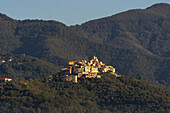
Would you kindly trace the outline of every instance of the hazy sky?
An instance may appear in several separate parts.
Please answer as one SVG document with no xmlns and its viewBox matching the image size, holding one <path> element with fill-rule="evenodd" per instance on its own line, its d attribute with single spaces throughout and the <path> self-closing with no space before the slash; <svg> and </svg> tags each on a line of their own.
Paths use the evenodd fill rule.
<svg viewBox="0 0 170 113">
<path fill-rule="evenodd" d="M 67 25 L 71 25 L 80 24 L 90 20 L 96 19 L 104 17 L 113 15 L 117 13 L 131 9 L 143 9 L 148 7 L 156 3 L 169 3 L 170 5 L 170 0 L 0 0 L 0 13 L 6 14 L 7 15 L 15 19 L 21 19 L 19 20 L 28 19 L 35 19 L 54 20 L 59 21 Z"/>
</svg>

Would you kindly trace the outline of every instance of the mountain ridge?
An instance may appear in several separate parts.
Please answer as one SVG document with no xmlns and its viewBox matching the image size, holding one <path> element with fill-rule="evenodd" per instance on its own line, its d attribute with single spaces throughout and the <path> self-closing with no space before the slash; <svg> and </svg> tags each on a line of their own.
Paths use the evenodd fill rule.
<svg viewBox="0 0 170 113">
<path fill-rule="evenodd" d="M 75 26 L 75 31 L 81 32 L 89 34 L 90 33 L 89 37 L 85 34 L 87 37 L 91 38 L 108 42 L 112 42 L 114 45 L 119 46 L 124 46 L 124 41 L 122 45 L 122 41 L 121 40 L 127 41 L 132 40 L 131 43 L 133 40 L 133 43 L 128 45 L 130 49 L 133 49 L 133 46 L 140 49 L 142 46 L 142 50 L 149 52 L 147 53 L 152 53 L 156 55 L 167 57 L 169 57 L 169 50 L 165 49 L 168 44 L 165 42 L 169 42 L 168 38 L 169 36 L 169 17 L 166 17 L 159 14 L 161 13 L 153 12 L 150 7 L 149 11 L 148 9 L 146 9 L 132 10 L 124 12 L 108 17 L 100 19 L 90 21 L 85 23 L 80 26 Z M 163 37 L 164 42 L 157 41 L 153 38 L 156 37 L 161 38 L 160 36 L 167 35 Z M 163 46 L 165 44 L 166 46 L 161 48 L 156 46 L 154 48 L 153 40 L 155 44 L 156 43 L 162 43 L 159 45 Z M 152 48 L 149 47 L 150 43 L 151 40 L 152 42 Z M 163 10 L 167 10 L 169 9 L 170 5 L 168 4 L 167 4 L 169 7 Z M 162 29 L 161 24 L 165 24 L 163 29 Z M 162 4 L 157 4 L 156 6 L 160 6 L 161 5 L 163 8 Z M 162 30 L 163 30 L 164 34 L 161 34 Z M 162 52 L 166 51 L 165 52 L 165 53 Z"/>
<path fill-rule="evenodd" d="M 169 17 L 156 12 L 152 10 L 159 6 L 164 7 L 162 4 L 158 4 L 147 9 L 132 10 L 114 15 L 113 16 L 87 22 L 81 25 L 73 26 L 69 27 L 62 23 L 54 21 L 32 20 L 26 20 L 22 21 L 18 20 L 8 19 L 0 19 L 0 51 L 2 54 L 6 54 L 10 53 L 15 54 L 24 54 L 39 58 L 52 63 L 56 65 L 62 66 L 67 65 L 68 61 L 73 60 L 89 59 L 93 56 L 97 56 L 101 60 L 108 64 L 115 66 L 118 71 L 122 74 L 124 74 L 134 78 L 139 76 L 143 79 L 167 86 L 169 87 L 169 67 L 170 46 L 169 48 L 170 38 L 169 40 L 170 34 L 169 28 L 170 24 L 169 21 Z M 169 11 L 169 4 L 167 4 L 168 8 L 164 9 Z M 6 18 L 9 16 L 2 15 Z"/>
</svg>

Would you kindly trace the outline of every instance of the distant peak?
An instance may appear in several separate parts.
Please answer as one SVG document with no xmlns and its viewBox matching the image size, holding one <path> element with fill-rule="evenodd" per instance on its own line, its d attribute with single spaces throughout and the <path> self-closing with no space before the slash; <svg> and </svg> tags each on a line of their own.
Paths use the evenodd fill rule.
<svg viewBox="0 0 170 113">
<path fill-rule="evenodd" d="M 3 17 L 7 17 L 7 15 L 0 13 L 0 17 L 2 18 Z"/>
<path fill-rule="evenodd" d="M 153 6 L 146 8 L 149 9 L 154 9 L 157 8 L 155 9 L 160 8 L 170 8 L 170 4 L 166 3 L 159 3 L 152 5 Z"/>
<path fill-rule="evenodd" d="M 158 4 L 152 5 L 152 6 L 147 8 L 147 10 L 155 11 L 155 12 L 165 16 L 170 16 L 170 4 L 166 3 L 160 3 Z"/>
<path fill-rule="evenodd" d="M 0 19 L 7 20 L 13 20 L 13 19 L 4 14 L 0 13 Z"/>
</svg>

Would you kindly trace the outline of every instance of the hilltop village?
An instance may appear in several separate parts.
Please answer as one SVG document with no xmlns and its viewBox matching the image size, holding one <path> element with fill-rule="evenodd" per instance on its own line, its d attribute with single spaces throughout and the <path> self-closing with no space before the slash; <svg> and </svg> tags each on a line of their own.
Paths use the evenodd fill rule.
<svg viewBox="0 0 170 113">
<path fill-rule="evenodd" d="M 76 80 L 81 77 L 90 78 L 101 78 L 101 73 L 109 72 L 117 77 L 120 77 L 120 75 L 118 75 L 115 73 L 115 69 L 114 67 L 109 65 L 110 66 L 105 65 L 103 62 L 99 61 L 97 57 L 94 56 L 90 61 L 85 60 L 71 61 L 69 62 L 69 66 L 66 68 L 62 68 L 60 72 L 57 75 L 58 76 L 59 74 L 60 78 L 61 78 L 65 80 L 66 81 L 70 81 L 75 83 L 79 82 Z M 0 57 L 0 64 L 8 63 L 9 62 L 14 61 L 14 59 L 15 58 L 11 57 L 5 59 Z M 12 78 L 0 78 L 0 82 L 8 82 L 12 81 Z M 52 80 L 54 76 L 57 76 L 55 75 L 48 75 L 49 80 Z M 22 62 L 20 62 L 16 61 L 16 65 L 19 66 L 17 65 L 22 65 Z M 21 56 L 25 57 L 25 53 L 24 55 Z M 23 82 L 22 80 L 21 83 Z"/>
<path fill-rule="evenodd" d="M 115 68 L 112 67 L 114 66 L 106 66 L 103 62 L 99 62 L 98 58 L 94 56 L 94 58 L 88 62 L 89 61 L 84 60 L 80 61 L 81 60 L 75 61 L 71 61 L 69 62 L 69 66 L 70 67 L 61 69 L 61 71 L 59 75 L 63 77 L 65 80 L 66 81 L 71 81 L 77 83 L 77 78 L 79 78 L 83 76 L 83 77 L 88 78 L 101 78 L 101 75 L 98 74 L 101 72 L 109 72 L 115 75 L 115 76 L 119 76 L 115 73 Z"/>
</svg>

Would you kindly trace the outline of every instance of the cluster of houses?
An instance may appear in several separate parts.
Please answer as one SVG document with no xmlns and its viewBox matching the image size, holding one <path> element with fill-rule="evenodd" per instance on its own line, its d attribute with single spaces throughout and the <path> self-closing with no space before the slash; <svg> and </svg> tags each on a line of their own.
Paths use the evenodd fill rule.
<svg viewBox="0 0 170 113">
<path fill-rule="evenodd" d="M 113 67 L 109 65 L 109 66 L 106 65 L 102 62 L 101 61 L 99 62 L 98 58 L 94 56 L 93 59 L 88 62 L 89 61 L 85 60 L 79 61 L 81 60 L 75 61 L 71 61 L 69 62 L 69 66 L 66 68 L 62 68 L 59 74 L 60 77 L 64 78 L 65 81 L 71 81 L 75 83 L 79 82 L 77 80 L 77 78 L 83 77 L 82 76 L 86 78 L 101 78 L 101 77 L 100 73 L 103 72 L 103 73 L 106 72 L 111 72 L 109 73 L 116 75 L 114 76 L 118 77 L 120 76 L 115 73 L 115 68 L 113 68 Z M 0 78 L 0 82 L 8 82 L 13 80 L 10 78 Z M 52 76 L 50 76 L 49 80 L 53 79 L 52 78 Z M 8 60 L 11 61 L 12 61 L 12 57 L 11 59 Z"/>
<path fill-rule="evenodd" d="M 0 56 L 0 64 L 3 64 L 4 63 L 13 61 L 15 59 L 11 56 L 6 58 L 2 58 L 2 56 Z M 24 54 L 19 54 L 22 56 L 27 56 Z M 22 64 L 22 62 L 18 62 L 18 65 Z"/>
<path fill-rule="evenodd" d="M 0 83 L 5 83 L 13 81 L 12 80 L 12 78 L 0 78 Z M 23 85 L 27 85 L 27 82 L 21 81 L 20 80 L 20 84 Z"/>
<path fill-rule="evenodd" d="M 0 63 L 5 63 L 6 61 L 5 60 L 1 60 Z M 11 58 L 7 61 L 11 62 L 13 59 Z"/>
<path fill-rule="evenodd" d="M 12 81 L 12 78 L 0 78 L 0 82 L 8 82 Z M 0 59 L 0 64 L 4 63 L 8 61 L 10 62 L 14 59 L 10 58 L 6 61 L 2 59 L 1 60 L 1 55 L 0 57 L 1 61 Z"/>
<path fill-rule="evenodd" d="M 0 78 L 0 82 L 8 82 L 12 81 L 12 78 Z"/>
<path fill-rule="evenodd" d="M 65 77 L 63 78 L 67 81 L 72 81 L 76 83 L 77 83 L 77 78 L 79 78 L 83 76 L 83 77 L 88 78 L 101 78 L 101 74 L 100 76 L 99 73 L 104 72 L 108 72 L 115 73 L 115 68 L 114 68 L 111 66 L 107 66 L 103 63 L 98 61 L 97 57 L 94 56 L 94 58 L 88 62 L 89 61 L 84 60 L 80 61 L 73 61 L 69 62 L 69 66 L 70 67 L 61 69 L 60 76 Z"/>
</svg>

